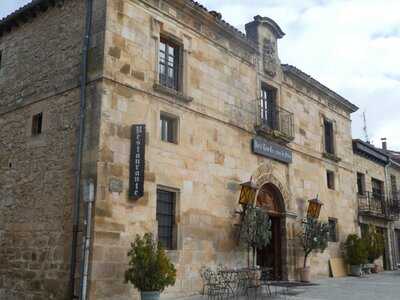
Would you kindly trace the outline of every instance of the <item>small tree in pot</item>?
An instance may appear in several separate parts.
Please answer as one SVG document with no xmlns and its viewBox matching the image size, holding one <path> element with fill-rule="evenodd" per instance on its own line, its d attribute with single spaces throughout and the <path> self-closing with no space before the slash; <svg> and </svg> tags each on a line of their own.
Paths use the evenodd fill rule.
<svg viewBox="0 0 400 300">
<path fill-rule="evenodd" d="M 131 282 L 141 293 L 141 300 L 158 300 L 160 297 L 160 293 L 168 286 L 175 284 L 176 274 L 176 270 L 174 266 L 170 261 L 162 247 L 154 241 L 152 234 L 146 233 L 143 238 L 137 235 L 135 241 L 131 244 L 131 248 L 128 253 L 129 261 L 129 267 L 125 273 L 125 282 Z"/>
<path fill-rule="evenodd" d="M 368 250 L 365 241 L 359 237 L 355 234 L 350 234 L 347 238 L 345 244 L 344 243 L 345 248 L 346 258 L 347 263 L 350 265 L 350 274 L 356 276 L 361 276 L 362 265 L 368 261 Z"/>
<path fill-rule="evenodd" d="M 241 220 L 239 235 L 240 241 L 243 245 L 247 247 L 248 261 L 248 265 L 250 268 L 250 248 L 252 251 L 252 264 L 255 268 L 255 258 L 257 249 L 265 248 L 270 242 L 271 236 L 271 227 L 270 220 L 267 214 L 260 208 L 249 205 L 244 208 L 242 213 Z"/>
<path fill-rule="evenodd" d="M 310 267 L 307 266 L 307 260 L 310 254 L 314 251 L 320 251 L 321 253 L 327 248 L 328 242 L 329 224 L 320 222 L 317 220 L 312 218 L 308 218 L 306 222 L 302 223 L 303 230 L 297 234 L 304 252 L 304 256 L 303 267 L 301 274 L 301 281 L 306 282 L 310 282 Z"/>
</svg>

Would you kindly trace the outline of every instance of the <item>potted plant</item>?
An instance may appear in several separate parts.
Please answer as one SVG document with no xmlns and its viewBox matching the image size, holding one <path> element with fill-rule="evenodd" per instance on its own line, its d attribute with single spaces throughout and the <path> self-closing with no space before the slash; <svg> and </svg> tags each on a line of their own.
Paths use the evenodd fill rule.
<svg viewBox="0 0 400 300">
<path fill-rule="evenodd" d="M 247 248 L 248 266 L 250 269 L 250 248 L 252 251 L 252 267 L 255 268 L 256 251 L 267 246 L 270 242 L 271 236 L 271 227 L 270 220 L 268 216 L 261 208 L 255 207 L 252 205 L 248 205 L 243 210 L 241 219 L 239 235 L 240 243 Z"/>
<path fill-rule="evenodd" d="M 154 241 L 152 234 L 147 233 L 142 237 L 137 235 L 134 243 L 131 243 L 131 248 L 128 253 L 129 263 L 129 267 L 125 273 L 125 282 L 130 282 L 140 291 L 142 300 L 158 300 L 160 297 L 160 293 L 168 286 L 175 284 L 176 274 L 176 270 L 174 266 L 170 261 L 162 247 Z"/>
<path fill-rule="evenodd" d="M 362 272 L 362 265 L 368 261 L 368 252 L 365 241 L 359 237 L 355 234 L 350 234 L 347 238 L 345 244 L 346 260 L 350 267 L 350 274 L 354 276 L 361 276 Z"/>
<path fill-rule="evenodd" d="M 379 272 L 378 271 L 378 266 L 374 264 L 374 261 L 382 256 L 384 251 L 384 239 L 383 235 L 378 232 L 375 226 L 371 225 L 369 225 L 367 230 L 363 237 L 367 250 L 368 258 L 368 263 L 372 265 L 373 265 L 372 270 L 375 273 Z"/>
<path fill-rule="evenodd" d="M 328 237 L 329 227 L 328 223 L 324 223 L 312 218 L 308 218 L 307 221 L 302 223 L 303 230 L 297 234 L 304 252 L 304 256 L 303 267 L 300 274 L 301 280 L 303 282 L 310 282 L 311 280 L 310 268 L 307 264 L 307 260 L 310 254 L 314 251 L 320 251 L 321 253 L 327 248 L 328 242 Z"/>
</svg>

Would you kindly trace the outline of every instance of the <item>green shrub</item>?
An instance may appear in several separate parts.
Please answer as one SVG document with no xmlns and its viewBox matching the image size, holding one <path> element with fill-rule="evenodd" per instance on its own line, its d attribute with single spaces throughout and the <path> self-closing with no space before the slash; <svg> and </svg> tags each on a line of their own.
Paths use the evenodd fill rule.
<svg viewBox="0 0 400 300">
<path fill-rule="evenodd" d="M 368 251 L 367 246 L 364 240 L 359 237 L 355 234 L 351 234 L 347 237 L 344 247 L 345 245 L 346 260 L 348 264 L 353 265 L 358 265 L 365 264 L 368 260 Z"/>
<path fill-rule="evenodd" d="M 372 263 L 377 259 L 383 255 L 385 242 L 384 243 L 384 238 L 382 234 L 377 231 L 375 226 L 371 225 L 372 226 L 368 226 L 368 230 L 367 231 L 363 237 L 363 239 L 366 245 L 368 254 L 368 262 Z"/>
<path fill-rule="evenodd" d="M 131 243 L 131 248 L 128 253 L 129 261 L 129 267 L 125 273 L 125 282 L 130 282 L 138 289 L 141 291 L 158 291 L 162 292 L 166 287 L 175 284 L 176 274 L 176 270 L 173 264 L 171 263 L 164 250 L 160 245 L 154 242 L 152 234 L 146 233 L 142 238 L 137 235 L 134 243 Z"/>
</svg>

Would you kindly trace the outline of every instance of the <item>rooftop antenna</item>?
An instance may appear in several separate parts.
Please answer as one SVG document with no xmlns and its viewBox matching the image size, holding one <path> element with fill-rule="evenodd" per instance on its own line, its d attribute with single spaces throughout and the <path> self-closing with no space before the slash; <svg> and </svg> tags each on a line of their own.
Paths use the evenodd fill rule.
<svg viewBox="0 0 400 300">
<path fill-rule="evenodd" d="M 363 118 L 364 126 L 363 128 L 365 140 L 367 143 L 371 143 L 370 142 L 368 134 L 367 125 L 366 115 L 366 111 L 364 110 L 363 114 Z"/>
</svg>

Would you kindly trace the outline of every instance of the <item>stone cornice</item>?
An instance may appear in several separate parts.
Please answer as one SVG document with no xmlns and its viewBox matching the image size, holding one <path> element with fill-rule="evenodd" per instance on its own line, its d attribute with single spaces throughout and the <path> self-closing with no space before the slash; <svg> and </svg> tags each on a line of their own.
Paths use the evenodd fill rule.
<svg viewBox="0 0 400 300">
<path fill-rule="evenodd" d="M 244 47 L 249 50 L 253 53 L 258 53 L 258 48 L 256 44 L 252 41 L 248 39 L 246 35 L 230 24 L 222 19 L 220 14 L 214 11 L 209 11 L 203 6 L 197 2 L 192 0 L 162 0 L 177 8 L 183 7 L 191 10 L 196 13 L 195 15 L 203 21 L 210 27 L 218 30 L 224 32 L 228 36 L 234 39 L 238 42 Z"/>
<path fill-rule="evenodd" d="M 258 15 L 254 17 L 254 21 L 247 24 L 246 23 L 246 27 L 251 25 L 252 24 L 261 24 L 265 25 L 270 28 L 277 39 L 280 39 L 285 36 L 285 33 L 283 31 L 275 21 L 270 18 L 266 17 L 262 17 L 259 15 Z"/>
<path fill-rule="evenodd" d="M 316 80 L 309 75 L 297 68 L 291 65 L 286 64 L 282 64 L 282 69 L 285 73 L 294 77 L 306 83 L 325 95 L 329 97 L 329 99 L 333 101 L 338 105 L 342 107 L 351 113 L 356 112 L 359 108 L 346 99 L 341 96 L 327 87 Z"/>
</svg>

